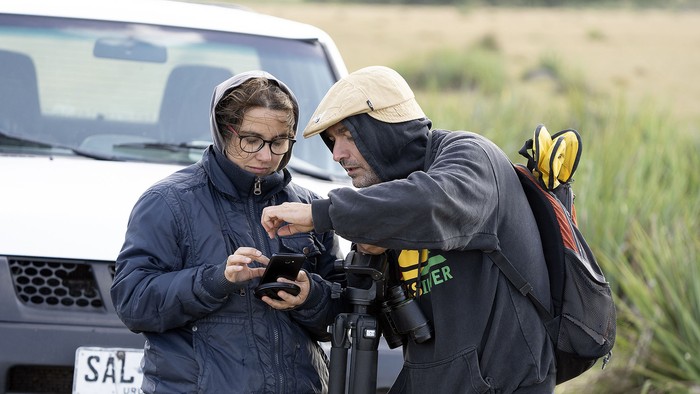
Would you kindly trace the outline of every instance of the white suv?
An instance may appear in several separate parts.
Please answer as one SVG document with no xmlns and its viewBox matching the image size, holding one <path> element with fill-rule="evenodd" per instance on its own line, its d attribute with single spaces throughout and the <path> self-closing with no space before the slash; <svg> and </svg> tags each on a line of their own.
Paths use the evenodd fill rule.
<svg viewBox="0 0 700 394">
<path fill-rule="evenodd" d="M 301 127 L 332 83 L 348 72 L 335 45 L 325 33 L 315 27 L 231 7 L 160 1 L 3 0 L 0 4 L 0 392 L 17 393 L 69 392 L 86 381 L 119 388 L 119 392 L 130 392 L 139 381 L 123 369 L 133 367 L 134 357 L 122 352 L 109 357 L 108 348 L 142 349 L 144 338 L 127 330 L 116 316 L 109 295 L 115 260 L 122 244 L 128 216 L 135 201 L 148 186 L 185 165 L 196 162 L 210 141 L 208 111 L 214 86 L 237 72 L 262 68 L 284 81 L 299 98 Z M 296 182 L 323 195 L 333 188 L 348 185 L 346 176 L 332 158 L 320 138 L 298 139 L 289 167 Z M 401 366 L 401 354 L 380 346 L 378 387 L 389 387 Z"/>
</svg>

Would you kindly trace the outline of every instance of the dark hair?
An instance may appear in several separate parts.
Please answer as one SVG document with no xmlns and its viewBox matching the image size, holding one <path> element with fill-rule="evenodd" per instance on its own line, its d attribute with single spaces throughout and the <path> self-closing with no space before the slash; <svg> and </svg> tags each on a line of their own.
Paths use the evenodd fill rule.
<svg viewBox="0 0 700 394">
<path fill-rule="evenodd" d="M 295 101 L 273 81 L 260 77 L 250 79 L 238 86 L 231 89 L 217 104 L 215 110 L 215 119 L 225 145 L 229 144 L 233 134 L 226 125 L 230 126 L 237 130 L 240 126 L 247 111 L 255 107 L 261 107 L 273 110 L 287 111 L 287 121 L 289 136 L 294 137 L 294 133 L 296 105 Z"/>
</svg>

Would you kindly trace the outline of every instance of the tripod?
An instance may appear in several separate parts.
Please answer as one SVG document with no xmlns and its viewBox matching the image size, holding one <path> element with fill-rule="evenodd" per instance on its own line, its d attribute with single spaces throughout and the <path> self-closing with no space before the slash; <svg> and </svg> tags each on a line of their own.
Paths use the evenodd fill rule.
<svg viewBox="0 0 700 394">
<path fill-rule="evenodd" d="M 364 394 L 376 392 L 377 363 L 378 355 L 377 349 L 381 335 L 381 328 L 376 317 L 368 312 L 378 296 L 382 299 L 387 260 L 385 255 L 365 255 L 351 250 L 342 264 L 341 268 L 364 284 L 371 280 L 370 285 L 366 288 L 347 286 L 342 293 L 353 307 L 352 312 L 339 314 L 330 328 L 331 340 L 329 394 L 340 394 L 345 392 L 347 371 L 347 360 L 348 350 L 352 348 L 350 366 L 350 380 L 348 386 L 348 393 L 353 394 L 360 393 Z"/>
</svg>

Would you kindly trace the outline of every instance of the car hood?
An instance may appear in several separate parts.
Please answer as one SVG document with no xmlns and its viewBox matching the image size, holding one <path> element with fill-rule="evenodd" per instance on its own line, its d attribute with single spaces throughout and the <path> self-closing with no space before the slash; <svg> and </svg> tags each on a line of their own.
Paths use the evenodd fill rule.
<svg viewBox="0 0 700 394">
<path fill-rule="evenodd" d="M 129 214 L 137 199 L 150 185 L 182 167 L 170 165 L 101 161 L 79 158 L 55 157 L 0 157 L 0 251 L 2 255 L 101 260 L 114 261 L 122 246 Z"/>
<path fill-rule="evenodd" d="M 157 181 L 180 169 L 180 165 L 101 161 L 76 157 L 24 157 L 0 156 L 0 255 L 114 261 L 122 246 L 129 216 L 136 201 L 146 189 Z M 348 185 L 325 181 L 295 173 L 294 182 L 324 196 L 332 189 Z M 349 243 L 341 239 L 341 250 L 349 251 Z"/>
</svg>

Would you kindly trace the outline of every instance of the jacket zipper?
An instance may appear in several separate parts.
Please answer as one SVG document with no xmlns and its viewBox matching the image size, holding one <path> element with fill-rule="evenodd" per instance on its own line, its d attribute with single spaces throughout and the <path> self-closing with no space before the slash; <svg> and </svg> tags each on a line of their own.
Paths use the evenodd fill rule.
<svg viewBox="0 0 700 394">
<path fill-rule="evenodd" d="M 261 195 L 262 192 L 261 187 L 261 183 L 262 181 L 260 177 L 256 177 L 255 180 L 253 193 L 257 196 Z"/>
<path fill-rule="evenodd" d="M 274 336 L 274 343 L 275 347 L 274 356 L 274 361 L 275 369 L 280 372 L 277 374 L 278 378 L 278 387 L 276 387 L 276 392 L 283 392 L 285 388 L 284 379 L 285 371 L 280 368 L 280 351 L 278 350 L 281 346 L 280 345 L 280 339 L 279 330 L 277 326 L 275 326 L 274 333 L 273 338 Z"/>
<path fill-rule="evenodd" d="M 280 367 L 281 349 L 281 339 L 278 321 L 273 327 L 273 346 L 272 350 L 273 354 L 273 373 L 277 375 L 277 385 L 275 392 L 284 392 L 285 388 L 285 381 L 284 370 Z M 267 236 L 263 231 L 261 225 L 252 225 L 251 230 L 255 245 L 259 247 L 262 252 L 269 257 L 272 253 Z M 254 197 L 249 195 L 248 202 L 248 214 L 250 223 L 258 223 L 254 219 L 259 216 L 256 210 L 257 205 Z M 261 187 L 261 177 L 256 177 L 254 185 L 253 194 L 257 196 L 262 194 Z M 271 205 L 276 205 L 276 200 L 274 196 L 271 200 Z M 277 320 L 276 315 L 273 319 Z"/>
</svg>

